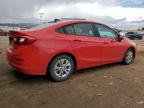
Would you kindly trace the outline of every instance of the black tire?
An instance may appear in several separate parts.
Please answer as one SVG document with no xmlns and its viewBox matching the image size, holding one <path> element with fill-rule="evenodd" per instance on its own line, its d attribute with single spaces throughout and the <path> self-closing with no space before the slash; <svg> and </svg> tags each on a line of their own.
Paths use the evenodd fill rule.
<svg viewBox="0 0 144 108">
<path fill-rule="evenodd" d="M 132 63 L 134 58 L 134 51 L 132 49 L 128 49 L 126 52 L 122 62 L 124 65 L 128 65 Z M 130 56 L 131 53 L 133 55 Z M 128 58 L 129 55 L 129 59 Z"/>
<path fill-rule="evenodd" d="M 52 79 L 53 80 L 59 82 L 66 80 L 69 78 L 70 78 L 70 77 L 74 71 L 75 67 L 73 59 L 69 56 L 64 54 L 59 56 L 55 58 L 54 58 L 49 66 L 49 71 L 48 72 L 50 76 Z M 64 64 L 64 59 L 65 61 L 70 66 L 65 67 L 67 66 L 63 66 L 67 64 Z"/>
</svg>

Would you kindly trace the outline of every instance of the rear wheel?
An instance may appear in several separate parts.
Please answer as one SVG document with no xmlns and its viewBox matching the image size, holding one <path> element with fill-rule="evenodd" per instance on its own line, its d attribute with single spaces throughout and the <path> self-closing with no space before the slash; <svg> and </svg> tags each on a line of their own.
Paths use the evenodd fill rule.
<svg viewBox="0 0 144 108">
<path fill-rule="evenodd" d="M 128 65 L 132 63 L 134 58 L 134 51 L 132 49 L 128 49 L 127 52 L 126 52 L 122 62 L 124 63 L 122 64 Z"/>
<path fill-rule="evenodd" d="M 70 56 L 66 55 L 61 55 L 59 56 L 52 60 L 52 61 L 49 67 L 49 71 L 50 77 L 53 79 L 51 80 L 58 81 L 63 81 L 69 78 L 74 71 L 74 62 L 72 58 Z"/>
</svg>

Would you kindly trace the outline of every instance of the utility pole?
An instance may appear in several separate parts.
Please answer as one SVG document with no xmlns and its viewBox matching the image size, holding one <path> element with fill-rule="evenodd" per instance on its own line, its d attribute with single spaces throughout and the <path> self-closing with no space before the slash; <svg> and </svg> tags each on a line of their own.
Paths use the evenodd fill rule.
<svg viewBox="0 0 144 108">
<path fill-rule="evenodd" d="M 43 24 L 43 17 L 44 13 L 39 13 L 41 20 L 41 24 Z"/>
</svg>

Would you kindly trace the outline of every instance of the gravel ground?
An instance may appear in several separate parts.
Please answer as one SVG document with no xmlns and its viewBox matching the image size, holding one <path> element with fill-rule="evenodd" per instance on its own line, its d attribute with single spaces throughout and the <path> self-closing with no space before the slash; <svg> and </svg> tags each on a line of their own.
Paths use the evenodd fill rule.
<svg viewBox="0 0 144 108">
<path fill-rule="evenodd" d="M 18 72 L 14 70 L 7 64 L 5 56 L 5 49 L 8 44 L 8 38 L 6 37 L 0 38 L 0 105 L 4 108 L 59 108 L 63 108 L 67 107 L 72 108 L 111 108 L 144 108 L 144 40 L 135 40 L 138 46 L 138 54 L 133 64 L 127 66 L 119 64 L 118 63 L 89 69 L 76 72 L 69 80 L 59 83 L 51 82 L 47 77 L 43 76 L 29 76 L 23 75 Z"/>
</svg>

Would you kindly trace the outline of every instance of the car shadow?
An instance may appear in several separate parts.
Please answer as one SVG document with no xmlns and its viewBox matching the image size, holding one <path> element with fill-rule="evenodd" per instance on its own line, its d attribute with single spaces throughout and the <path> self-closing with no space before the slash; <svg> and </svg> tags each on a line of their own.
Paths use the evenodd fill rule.
<svg viewBox="0 0 144 108">
<path fill-rule="evenodd" d="M 88 74 L 96 72 L 101 72 L 99 73 L 104 72 L 102 71 L 116 66 L 125 66 L 120 64 L 121 63 L 115 63 L 113 64 L 109 64 L 95 67 L 85 69 L 79 70 L 75 72 L 74 71 L 74 75 Z"/>
<path fill-rule="evenodd" d="M 12 73 L 16 79 L 15 83 L 16 82 L 18 81 L 26 83 L 33 82 L 37 82 L 35 83 L 43 81 L 46 82 L 44 81 L 49 82 L 55 82 L 53 81 L 52 80 L 49 76 L 49 75 L 42 76 L 28 75 L 22 74 L 21 72 L 14 70 L 13 69 Z M 86 69 L 81 70 L 77 71 L 74 72 L 72 76 L 74 79 L 74 77 L 79 75 L 80 76 L 84 74 L 86 74 L 84 75 L 96 72 L 104 72 L 101 70 L 105 70 L 116 66 L 120 66 L 120 63 L 114 63 L 116 64 L 112 64 L 100 66 Z"/>
<path fill-rule="evenodd" d="M 15 70 L 13 70 L 12 73 L 16 80 L 15 82 L 17 82 L 18 81 L 27 83 L 32 82 L 45 81 L 52 82 L 51 78 L 47 75 L 44 76 L 44 75 L 39 76 L 41 75 L 36 76 L 38 75 L 27 75 Z"/>
</svg>

